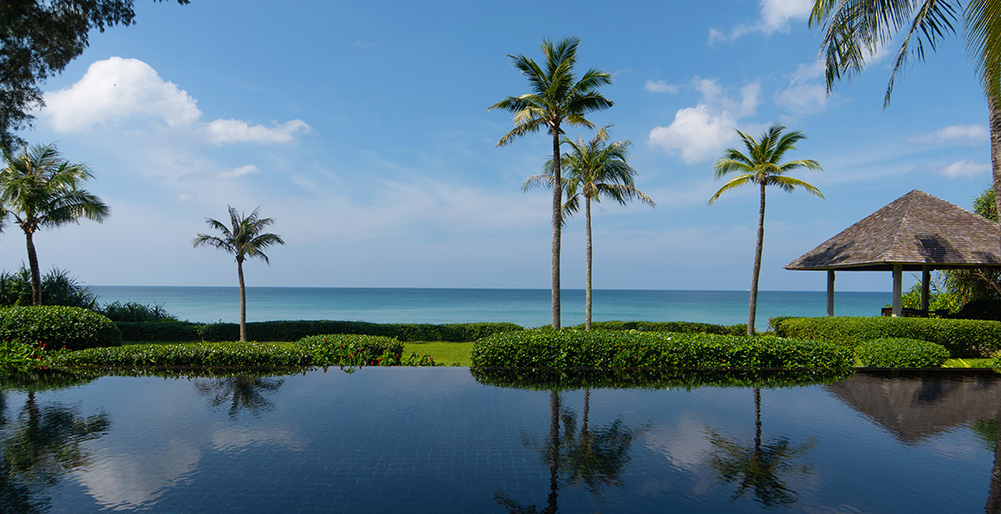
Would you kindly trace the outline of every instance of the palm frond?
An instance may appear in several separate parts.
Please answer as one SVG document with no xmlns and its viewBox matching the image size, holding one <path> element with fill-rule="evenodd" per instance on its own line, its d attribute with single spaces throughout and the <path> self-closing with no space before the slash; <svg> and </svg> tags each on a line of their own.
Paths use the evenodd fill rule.
<svg viewBox="0 0 1001 514">
<path fill-rule="evenodd" d="M 754 174 L 744 174 L 732 178 L 726 183 L 712 196 L 708 202 L 710 206 L 725 192 L 748 183 L 753 183 L 755 178 Z"/>
</svg>

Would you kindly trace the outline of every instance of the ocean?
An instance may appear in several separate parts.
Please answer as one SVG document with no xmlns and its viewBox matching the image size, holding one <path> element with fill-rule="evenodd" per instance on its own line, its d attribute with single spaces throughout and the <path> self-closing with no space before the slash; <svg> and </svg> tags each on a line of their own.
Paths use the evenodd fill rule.
<svg viewBox="0 0 1001 514">
<path fill-rule="evenodd" d="M 546 326 L 551 323 L 550 291 L 546 289 L 458 289 L 402 288 L 247 287 L 247 321 L 297 320 L 342 320 L 384 323 L 425 323 L 510 322 L 526 327 Z M 748 291 L 611 290 L 594 290 L 593 295 L 593 320 L 689 321 L 732 325 L 746 322 L 749 296 Z M 101 304 L 132 301 L 162 305 L 166 311 L 181 319 L 196 322 L 239 322 L 239 293 L 237 287 L 105 286 L 90 286 Z M 760 291 L 755 325 L 758 330 L 766 330 L 769 316 L 824 316 L 826 312 L 826 292 Z M 835 314 L 841 316 L 876 316 L 891 299 L 888 292 L 835 292 Z M 584 290 L 562 290 L 562 326 L 578 325 L 584 322 Z"/>
</svg>

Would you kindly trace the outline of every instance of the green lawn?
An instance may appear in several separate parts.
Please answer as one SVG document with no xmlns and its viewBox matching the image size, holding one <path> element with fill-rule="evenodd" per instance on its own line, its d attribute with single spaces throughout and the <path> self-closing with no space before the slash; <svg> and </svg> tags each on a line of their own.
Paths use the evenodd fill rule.
<svg viewBox="0 0 1001 514">
<path fill-rule="evenodd" d="M 412 352 L 421 355 L 429 355 L 437 362 L 447 365 L 457 364 L 468 367 L 472 364 L 470 355 L 473 342 L 458 343 L 454 342 L 406 342 L 404 345 L 405 356 Z"/>
</svg>

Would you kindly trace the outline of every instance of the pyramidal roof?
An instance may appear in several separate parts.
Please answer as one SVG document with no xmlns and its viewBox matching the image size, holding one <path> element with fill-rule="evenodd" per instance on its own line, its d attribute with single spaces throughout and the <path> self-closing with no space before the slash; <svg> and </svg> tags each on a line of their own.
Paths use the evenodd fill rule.
<svg viewBox="0 0 1001 514">
<path fill-rule="evenodd" d="M 1001 225 L 919 190 L 913 190 L 841 232 L 787 265 L 786 270 L 823 270 L 844 269 L 867 270 L 890 270 L 894 264 L 903 264 L 905 270 L 920 270 L 922 266 L 930 266 L 937 269 L 970 267 L 1001 266 Z"/>
</svg>

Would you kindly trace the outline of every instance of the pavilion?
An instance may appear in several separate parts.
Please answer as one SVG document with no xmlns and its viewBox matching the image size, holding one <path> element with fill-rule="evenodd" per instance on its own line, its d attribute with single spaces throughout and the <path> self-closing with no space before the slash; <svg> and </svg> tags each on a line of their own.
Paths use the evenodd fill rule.
<svg viewBox="0 0 1001 514">
<path fill-rule="evenodd" d="M 893 293 L 892 316 L 901 316 L 901 287 L 903 271 L 922 271 L 922 311 L 928 312 L 930 271 L 938 269 L 1001 267 L 1001 225 L 919 190 L 913 190 L 841 232 L 787 265 L 784 269 L 827 271 L 827 316 L 834 316 L 834 284 L 836 271 L 891 271 L 893 275 Z"/>
</svg>

